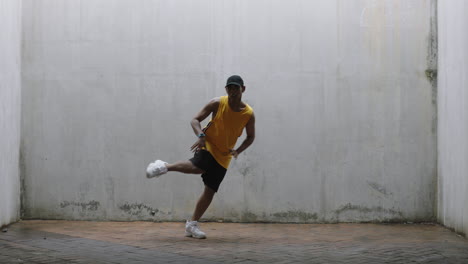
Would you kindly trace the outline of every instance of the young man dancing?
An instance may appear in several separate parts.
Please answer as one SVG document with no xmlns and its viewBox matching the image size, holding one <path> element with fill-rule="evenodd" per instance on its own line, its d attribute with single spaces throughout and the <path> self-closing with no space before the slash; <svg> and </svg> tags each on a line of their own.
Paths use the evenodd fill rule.
<svg viewBox="0 0 468 264">
<path fill-rule="evenodd" d="M 193 214 L 190 221 L 186 221 L 185 235 L 189 237 L 200 238 L 206 238 L 206 234 L 199 229 L 198 222 L 210 204 L 222 181 L 232 158 L 235 158 L 253 143 L 255 136 L 255 118 L 252 107 L 242 101 L 242 95 L 246 88 L 241 77 L 237 75 L 233 75 L 227 79 L 225 88 L 228 96 L 223 96 L 212 99 L 191 121 L 191 125 L 198 140 L 192 145 L 191 150 L 195 153 L 193 158 L 188 161 L 180 161 L 172 164 L 159 160 L 149 164 L 147 168 L 146 174 L 148 178 L 158 177 L 170 171 L 175 171 L 190 174 L 201 174 L 205 186 L 204 190 L 197 203 Z M 241 135 L 245 127 L 247 137 L 237 149 L 234 149 L 237 140 Z M 212 114 L 211 121 L 202 129 L 200 123 L 210 115 Z"/>
</svg>

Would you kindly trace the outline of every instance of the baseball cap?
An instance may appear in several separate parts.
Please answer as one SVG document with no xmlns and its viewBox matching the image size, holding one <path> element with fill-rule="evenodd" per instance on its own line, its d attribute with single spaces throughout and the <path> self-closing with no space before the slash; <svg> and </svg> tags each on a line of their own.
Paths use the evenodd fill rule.
<svg viewBox="0 0 468 264">
<path fill-rule="evenodd" d="M 238 75 L 234 75 L 230 76 L 227 80 L 226 86 L 233 84 L 233 85 L 242 86 L 240 87 L 244 86 L 244 83 L 242 78 Z"/>
</svg>

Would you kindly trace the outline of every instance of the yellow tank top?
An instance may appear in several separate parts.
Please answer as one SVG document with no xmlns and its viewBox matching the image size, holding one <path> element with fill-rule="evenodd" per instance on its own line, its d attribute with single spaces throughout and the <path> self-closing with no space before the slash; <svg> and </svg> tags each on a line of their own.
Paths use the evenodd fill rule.
<svg viewBox="0 0 468 264">
<path fill-rule="evenodd" d="M 206 135 L 206 148 L 220 165 L 227 169 L 232 158 L 229 150 L 234 148 L 238 138 L 241 136 L 243 130 L 253 113 L 253 109 L 248 105 L 240 112 L 234 112 L 230 107 L 228 103 L 228 96 L 222 96 L 220 99 L 220 103 L 216 115 L 207 125 L 203 130 Z"/>
</svg>

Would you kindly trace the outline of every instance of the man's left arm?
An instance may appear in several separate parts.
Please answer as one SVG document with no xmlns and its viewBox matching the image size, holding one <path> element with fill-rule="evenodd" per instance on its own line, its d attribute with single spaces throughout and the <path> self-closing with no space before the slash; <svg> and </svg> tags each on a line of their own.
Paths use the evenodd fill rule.
<svg viewBox="0 0 468 264">
<path fill-rule="evenodd" d="M 252 115 L 250 119 L 247 123 L 245 128 L 246 130 L 247 137 L 245 139 L 242 143 L 237 150 L 231 150 L 231 153 L 233 156 L 235 158 L 252 144 L 255 138 L 255 116 L 252 112 Z"/>
</svg>

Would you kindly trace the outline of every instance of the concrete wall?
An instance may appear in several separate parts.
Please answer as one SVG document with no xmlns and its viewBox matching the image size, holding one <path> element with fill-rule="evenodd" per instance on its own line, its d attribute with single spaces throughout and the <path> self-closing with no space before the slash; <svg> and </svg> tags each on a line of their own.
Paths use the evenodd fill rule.
<svg viewBox="0 0 468 264">
<path fill-rule="evenodd" d="M 144 173 L 147 163 L 157 158 L 171 162 L 190 158 L 189 146 L 196 140 L 188 122 L 210 99 L 224 94 L 225 79 L 232 73 L 244 76 L 247 88 L 243 98 L 254 107 L 257 118 L 257 141 L 232 164 L 218 194 L 206 214 L 206 218 L 236 221 L 279 221 L 318 222 L 354 221 L 425 221 L 434 218 L 436 201 L 436 115 L 434 86 L 426 76 L 425 71 L 433 68 L 431 45 L 434 31 L 431 25 L 436 3 L 430 0 L 396 1 L 303 0 L 289 1 L 223 1 L 213 0 L 191 1 L 160 1 L 88 0 L 80 1 L 24 0 L 23 52 L 23 135 L 24 206 L 25 218 L 124 220 L 181 220 L 190 216 L 203 187 L 199 176 L 171 173 L 157 180 L 146 180 Z"/>
<path fill-rule="evenodd" d="M 468 2 L 461 0 L 453 1 L 439 1 L 438 13 L 439 17 L 439 54 L 438 111 L 438 125 L 439 129 L 438 142 L 438 153 L 439 195 L 438 218 L 441 223 L 463 233 L 468 234 L 468 123 L 468 31 Z"/>
<path fill-rule="evenodd" d="M 20 187 L 19 164 L 20 134 L 21 96 L 21 73 L 20 69 L 21 65 L 20 52 L 21 44 L 20 40 L 21 34 L 21 1 L 13 0 L 0 0 L 0 226 L 8 224 L 19 219 L 20 207 Z"/>
</svg>

